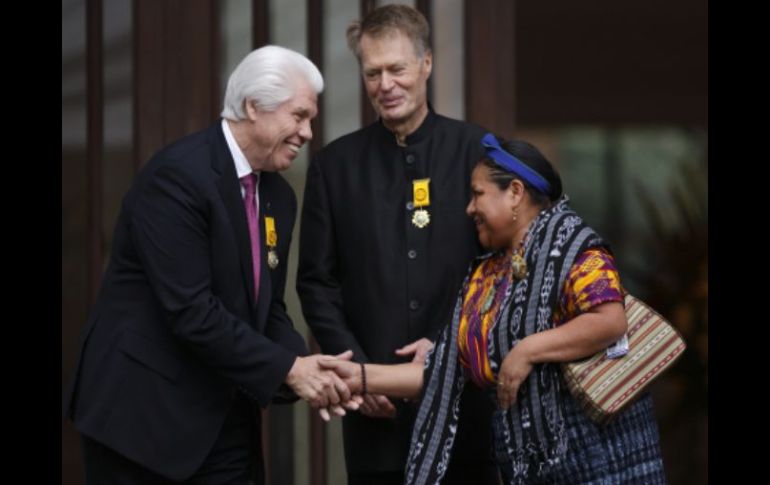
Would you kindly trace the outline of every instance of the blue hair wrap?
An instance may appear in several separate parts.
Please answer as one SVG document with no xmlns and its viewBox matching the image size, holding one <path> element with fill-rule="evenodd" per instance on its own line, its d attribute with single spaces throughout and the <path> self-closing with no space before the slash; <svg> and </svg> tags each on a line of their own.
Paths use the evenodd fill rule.
<svg viewBox="0 0 770 485">
<path fill-rule="evenodd" d="M 503 149 L 493 134 L 487 133 L 482 139 L 482 144 L 485 148 L 487 156 L 491 158 L 495 163 L 506 171 L 517 175 L 526 181 L 534 188 L 546 195 L 550 192 L 550 185 L 547 180 L 534 170 L 517 158 Z"/>
</svg>

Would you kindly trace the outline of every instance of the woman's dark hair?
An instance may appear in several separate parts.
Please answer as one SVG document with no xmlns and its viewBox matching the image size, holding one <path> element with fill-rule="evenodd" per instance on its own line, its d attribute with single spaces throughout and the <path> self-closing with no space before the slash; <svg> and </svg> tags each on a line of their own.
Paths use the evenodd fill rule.
<svg viewBox="0 0 770 485">
<path fill-rule="evenodd" d="M 521 140 L 506 140 L 498 136 L 495 136 L 503 149 L 518 159 L 545 179 L 550 184 L 550 191 L 545 195 L 520 176 L 505 169 L 499 165 L 489 156 L 482 157 L 478 163 L 486 166 L 490 172 L 490 179 L 502 190 L 506 190 L 514 179 L 521 181 L 535 204 L 544 207 L 548 207 L 562 196 L 562 184 L 560 176 L 553 166 L 537 148 L 529 143 Z"/>
</svg>

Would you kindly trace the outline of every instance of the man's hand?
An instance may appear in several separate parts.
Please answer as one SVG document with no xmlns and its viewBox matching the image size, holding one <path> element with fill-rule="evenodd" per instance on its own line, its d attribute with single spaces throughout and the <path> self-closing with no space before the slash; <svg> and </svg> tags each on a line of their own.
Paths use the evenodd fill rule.
<svg viewBox="0 0 770 485">
<path fill-rule="evenodd" d="M 325 355 L 318 355 L 317 363 L 323 374 L 330 378 L 339 394 L 339 389 L 347 389 L 349 398 L 344 400 L 344 392 L 340 394 L 341 398 L 340 403 L 334 403 L 330 401 L 327 406 L 317 406 L 310 402 L 312 407 L 317 407 L 320 416 L 323 420 L 328 422 L 331 418 L 332 414 L 342 417 L 346 414 L 345 409 L 356 411 L 363 402 L 362 396 L 352 394 L 350 388 L 333 370 L 333 365 L 325 369 L 324 362 L 330 362 L 350 365 L 354 367 L 358 367 L 358 365 L 348 361 L 353 357 L 353 352 L 349 350 L 335 356 Z"/>
<path fill-rule="evenodd" d="M 363 402 L 363 397 L 355 394 L 351 396 L 350 400 L 344 402 L 338 405 L 332 405 L 327 408 L 319 408 L 318 411 L 320 416 L 323 420 L 328 422 L 331 418 L 331 414 L 341 417 L 346 415 L 345 409 L 352 410 L 358 410 Z"/>
<path fill-rule="evenodd" d="M 319 360 L 332 357 L 319 354 L 306 357 L 297 357 L 287 376 L 285 381 L 299 397 L 308 402 L 312 407 L 323 408 L 349 401 L 351 397 L 350 391 L 343 381 L 333 372 L 322 369 L 319 365 Z M 352 351 L 347 351 L 335 357 L 349 360 L 352 356 Z"/>
<path fill-rule="evenodd" d="M 412 361 L 417 363 L 424 364 L 428 352 L 433 348 L 434 344 L 426 338 L 422 338 L 405 346 L 395 351 L 396 354 L 403 357 L 407 357 L 414 354 Z"/>
</svg>

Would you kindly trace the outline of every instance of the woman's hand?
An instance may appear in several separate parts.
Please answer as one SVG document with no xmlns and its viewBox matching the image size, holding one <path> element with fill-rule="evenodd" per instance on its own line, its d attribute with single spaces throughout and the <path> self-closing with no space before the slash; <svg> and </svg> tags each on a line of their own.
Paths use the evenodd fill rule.
<svg viewBox="0 0 770 485">
<path fill-rule="evenodd" d="M 497 394 L 498 402 L 501 408 L 506 409 L 516 402 L 518 391 L 521 385 L 528 376 L 533 367 L 533 363 L 527 349 L 527 337 L 521 341 L 511 349 L 504 359 L 501 365 L 497 380 Z"/>
<path fill-rule="evenodd" d="M 352 399 L 356 400 L 357 409 L 363 414 L 370 417 L 393 418 L 396 414 L 396 408 L 386 396 L 378 394 L 371 394 L 361 395 L 362 390 L 362 384 L 361 363 L 332 359 L 328 359 L 319 360 L 319 365 L 323 368 L 331 371 L 343 381 L 353 394 Z"/>
<path fill-rule="evenodd" d="M 319 360 L 319 366 L 325 370 L 331 371 L 339 378 L 343 381 L 352 394 L 361 394 L 362 389 L 361 368 L 360 363 L 325 356 L 325 358 Z"/>
<path fill-rule="evenodd" d="M 324 355 L 319 358 L 318 363 L 319 367 L 329 373 L 335 382 L 336 387 L 344 387 L 351 393 L 348 399 L 342 400 L 340 403 L 318 408 L 319 414 L 324 421 L 329 421 L 332 414 L 340 417 L 345 416 L 345 409 L 357 411 L 363 403 L 363 397 L 359 395 L 360 391 L 355 391 L 356 384 L 355 373 L 356 369 L 360 368 L 360 364 L 351 362 L 353 352 L 349 350 L 335 356 Z M 360 378 L 357 385 L 360 389 Z"/>
</svg>

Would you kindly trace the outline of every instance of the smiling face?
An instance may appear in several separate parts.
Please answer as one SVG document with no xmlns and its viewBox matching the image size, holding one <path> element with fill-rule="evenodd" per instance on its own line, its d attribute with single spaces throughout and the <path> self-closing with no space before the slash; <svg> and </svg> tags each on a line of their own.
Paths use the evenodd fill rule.
<svg viewBox="0 0 770 485">
<path fill-rule="evenodd" d="M 478 234 L 479 240 L 483 247 L 490 249 L 510 248 L 515 234 L 515 227 L 512 218 L 512 208 L 515 202 L 513 191 L 509 189 L 505 190 L 501 189 L 491 180 L 489 168 L 479 163 L 472 172 L 471 187 L 471 199 L 466 209 L 467 215 L 473 218 Z"/>
<path fill-rule="evenodd" d="M 255 170 L 274 171 L 280 171 L 289 168 L 303 144 L 312 139 L 311 120 L 317 115 L 317 94 L 310 84 L 303 79 L 299 79 L 293 97 L 283 103 L 275 111 L 266 111 L 257 107 L 251 102 L 247 102 L 246 111 L 251 124 L 250 131 L 250 146 L 246 155 Z"/>
<path fill-rule="evenodd" d="M 376 112 L 382 119 L 385 125 L 391 128 L 396 125 L 414 125 L 415 130 L 427 114 L 427 83 L 432 67 L 432 57 L 430 52 L 426 52 L 421 58 L 416 55 L 414 43 L 404 34 L 396 30 L 374 37 L 365 33 L 360 40 L 361 64 L 363 78 L 368 96 Z"/>
</svg>

